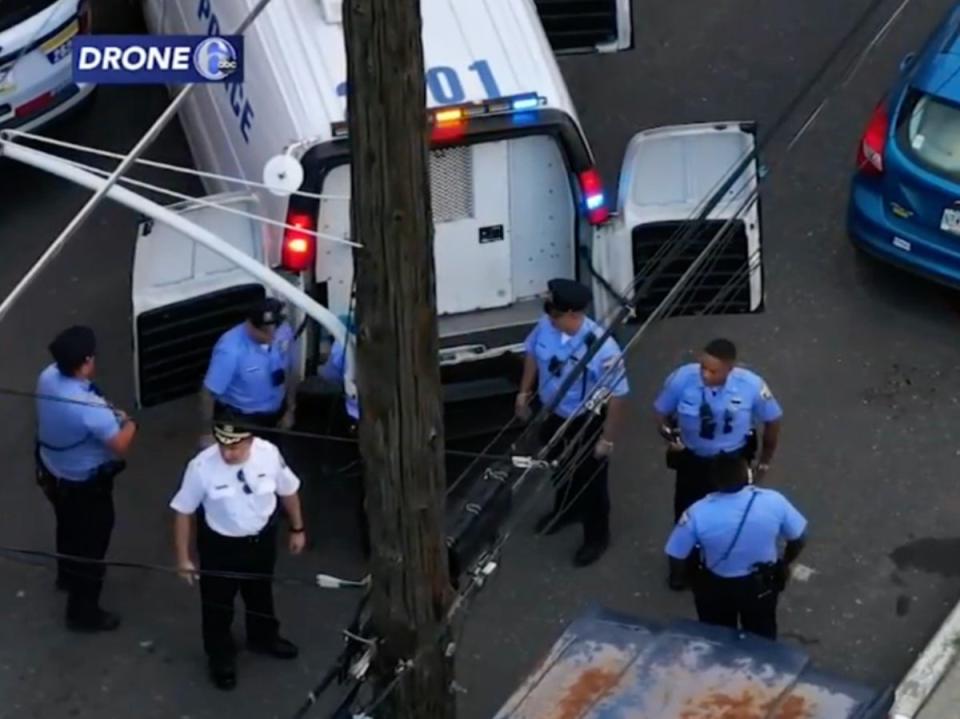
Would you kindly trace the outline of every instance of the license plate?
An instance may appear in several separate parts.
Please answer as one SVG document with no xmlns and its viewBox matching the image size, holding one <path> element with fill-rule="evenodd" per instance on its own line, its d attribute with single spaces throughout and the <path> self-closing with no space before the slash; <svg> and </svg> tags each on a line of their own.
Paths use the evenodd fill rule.
<svg viewBox="0 0 960 719">
<path fill-rule="evenodd" d="M 72 51 L 72 40 L 68 40 L 68 41 L 46 53 L 46 58 L 50 64 L 56 64 L 69 57 Z"/>
<path fill-rule="evenodd" d="M 76 20 L 56 36 L 45 42 L 40 48 L 50 63 L 54 65 L 70 55 L 72 42 L 72 38 L 78 33 L 79 24 Z"/>
<path fill-rule="evenodd" d="M 960 235 L 960 209 L 946 208 L 943 213 L 940 226 L 942 230 L 954 234 Z"/>
</svg>

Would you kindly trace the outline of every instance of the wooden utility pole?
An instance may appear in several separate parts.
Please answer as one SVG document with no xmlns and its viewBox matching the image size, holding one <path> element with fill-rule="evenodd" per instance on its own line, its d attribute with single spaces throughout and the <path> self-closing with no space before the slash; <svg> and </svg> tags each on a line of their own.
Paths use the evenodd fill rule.
<svg viewBox="0 0 960 719">
<path fill-rule="evenodd" d="M 361 411 L 360 432 L 372 549 L 372 606 L 374 631 L 383 641 L 373 668 L 375 686 L 382 690 L 392 684 L 399 663 L 417 657 L 415 665 L 405 672 L 377 713 L 395 719 L 453 719 L 456 707 L 451 691 L 452 661 L 446 658 L 446 641 L 439 641 L 452 595 L 443 533 L 445 502 L 443 418 L 438 358 L 432 212 L 428 167 L 428 144 L 420 0 L 343 0 L 347 62 L 348 116 L 352 160 L 351 223 L 353 237 L 362 247 L 354 251 L 358 319 L 357 378 Z"/>
</svg>

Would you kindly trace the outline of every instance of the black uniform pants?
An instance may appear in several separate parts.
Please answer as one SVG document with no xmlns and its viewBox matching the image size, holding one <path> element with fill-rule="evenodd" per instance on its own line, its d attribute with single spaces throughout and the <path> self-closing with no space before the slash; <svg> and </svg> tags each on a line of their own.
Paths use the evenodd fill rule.
<svg viewBox="0 0 960 719">
<path fill-rule="evenodd" d="M 754 574 L 739 578 L 728 578 L 720 577 L 704 569 L 700 571 L 693 588 L 695 603 L 699 621 L 710 624 L 725 626 L 749 632 L 775 640 L 777 633 L 776 613 L 779 595 L 779 591 L 764 586 L 758 575 Z"/>
<path fill-rule="evenodd" d="M 224 572 L 260 574 L 263 578 L 245 579 L 200 574 L 200 588 L 202 607 L 202 632 L 205 651 L 211 661 L 228 661 L 235 655 L 236 650 L 231 631 L 236 593 L 240 593 L 245 604 L 247 641 L 251 643 L 269 643 L 276 638 L 279 626 L 274 609 L 272 579 L 276 558 L 276 525 L 272 522 L 256 536 L 237 538 L 226 537 L 215 532 L 206 523 L 201 515 L 198 522 L 197 545 L 201 572 Z"/>
<path fill-rule="evenodd" d="M 61 558 L 58 562 L 58 579 L 68 592 L 67 618 L 78 623 L 91 623 L 98 619 L 101 611 L 99 603 L 107 567 L 101 563 L 107 553 L 115 519 L 113 497 L 113 477 L 79 482 L 57 479 L 52 489 L 56 520 L 56 540 L 57 552 L 77 559 Z"/>
<path fill-rule="evenodd" d="M 39 451 L 35 451 L 35 472 L 37 484 L 50 504 L 55 516 L 55 550 L 58 555 L 64 554 L 61 524 L 59 520 L 57 501 L 57 489 L 58 479 L 51 474 L 46 469 L 39 457 Z M 58 557 L 56 561 L 56 583 L 59 588 L 66 588 L 66 581 L 62 558 Z"/>
<path fill-rule="evenodd" d="M 607 458 L 597 459 L 594 455 L 594 447 L 606 417 L 589 412 L 574 418 L 548 456 L 551 461 L 564 457 L 555 473 L 556 478 L 568 480 L 556 488 L 553 512 L 558 522 L 577 521 L 583 523 L 584 543 L 606 543 L 609 539 L 609 525 L 610 503 L 608 483 L 609 464 Z M 542 424 L 540 439 L 544 445 L 560 428 L 566 419 L 551 414 Z"/>
<path fill-rule="evenodd" d="M 715 490 L 711 476 L 712 458 L 699 456 L 684 448 L 674 459 L 676 471 L 676 478 L 674 500 L 674 522 L 676 523 L 687 509 L 696 502 Z"/>
</svg>

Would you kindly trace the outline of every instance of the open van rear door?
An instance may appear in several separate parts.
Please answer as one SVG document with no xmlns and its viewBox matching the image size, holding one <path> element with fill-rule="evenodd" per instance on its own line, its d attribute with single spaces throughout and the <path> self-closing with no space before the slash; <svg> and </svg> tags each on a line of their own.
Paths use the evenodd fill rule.
<svg viewBox="0 0 960 719">
<path fill-rule="evenodd" d="M 240 268 L 170 227 L 144 219 L 139 224 L 132 279 L 133 336 L 136 401 L 138 407 L 148 407 L 195 393 L 199 389 L 208 364 L 212 347 L 223 332 L 242 321 L 250 307 L 265 296 L 265 289 Z M 254 220 L 219 208 L 226 207 L 255 213 L 256 199 L 243 193 L 226 193 L 202 198 L 203 203 L 215 203 L 218 208 L 187 200 L 168 207 L 226 240 L 236 248 L 257 259 L 262 258 L 263 246 L 260 227 Z"/>
<path fill-rule="evenodd" d="M 611 285 L 633 301 L 637 321 L 642 321 L 658 306 L 709 245 L 711 250 L 679 295 L 680 302 L 672 307 L 669 315 L 730 314 L 762 312 L 764 302 L 758 185 L 759 174 L 754 123 L 740 122 L 690 124 L 655 128 L 636 134 L 628 145 L 621 172 L 616 219 L 596 235 L 593 254 L 594 265 Z M 609 307 L 609 297 L 597 310 L 600 317 Z M 627 290 L 636 275 L 635 293 Z"/>
<path fill-rule="evenodd" d="M 556 54 L 607 53 L 633 49 L 632 0 L 534 0 L 540 19 L 550 43 Z"/>
</svg>

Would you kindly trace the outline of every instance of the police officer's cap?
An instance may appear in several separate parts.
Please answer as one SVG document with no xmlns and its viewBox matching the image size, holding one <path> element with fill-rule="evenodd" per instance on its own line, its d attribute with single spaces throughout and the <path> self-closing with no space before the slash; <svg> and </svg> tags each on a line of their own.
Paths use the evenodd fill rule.
<svg viewBox="0 0 960 719">
<path fill-rule="evenodd" d="M 213 436 L 219 444 L 227 446 L 235 445 L 251 437 L 253 433 L 245 427 L 239 426 L 231 419 L 226 419 L 215 420 L 213 428 Z"/>
<path fill-rule="evenodd" d="M 60 332 L 50 344 L 48 348 L 55 362 L 63 373 L 73 373 L 82 366 L 87 359 L 94 356 L 96 348 L 96 341 L 94 332 L 91 328 L 84 326 L 72 326 Z"/>
<path fill-rule="evenodd" d="M 564 312 L 572 311 L 579 312 L 586 310 L 592 299 L 592 293 L 590 289 L 581 283 L 568 279 L 558 278 L 548 281 L 549 298 L 548 303 L 553 310 Z"/>
<path fill-rule="evenodd" d="M 260 328 L 270 325 L 276 326 L 281 324 L 285 320 L 284 311 L 284 306 L 282 302 L 274 298 L 265 298 L 253 307 L 249 313 L 248 318 L 253 325 Z"/>
</svg>

